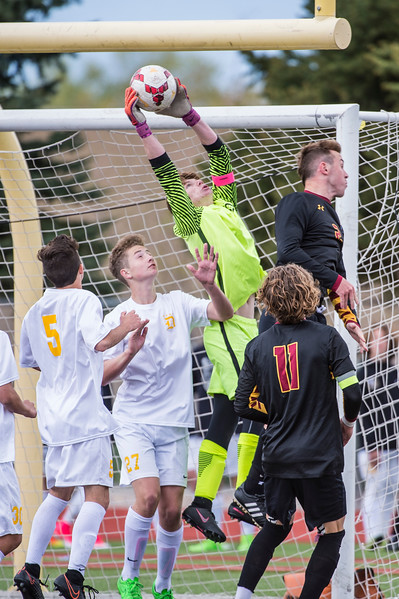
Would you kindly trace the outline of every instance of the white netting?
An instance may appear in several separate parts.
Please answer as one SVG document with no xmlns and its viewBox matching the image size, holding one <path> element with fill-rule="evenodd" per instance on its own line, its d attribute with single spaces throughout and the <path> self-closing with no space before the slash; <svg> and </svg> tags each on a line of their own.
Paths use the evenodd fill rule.
<svg viewBox="0 0 399 599">
<path fill-rule="evenodd" d="M 196 294 L 202 293 L 185 267 L 192 259 L 183 241 L 174 237 L 172 219 L 162 192 L 149 166 L 140 141 L 134 131 L 91 131 L 72 134 L 57 134 L 57 139 L 31 133 L 20 137 L 35 189 L 44 243 L 60 232 L 72 235 L 78 240 L 86 272 L 85 287 L 100 296 L 105 312 L 127 296 L 126 289 L 112 279 L 107 267 L 108 254 L 118 238 L 131 231 L 143 234 L 157 260 L 159 269 L 157 290 L 164 292 L 177 288 Z M 366 336 L 376 324 L 387 324 L 389 335 L 395 335 L 398 329 L 397 291 L 398 265 L 397 254 L 398 238 L 395 210 L 398 180 L 397 125 L 367 122 L 360 132 L 359 256 L 358 271 L 361 320 Z M 296 174 L 295 155 L 305 142 L 337 135 L 333 127 L 329 129 L 226 129 L 217 131 L 229 147 L 238 186 L 240 214 L 253 234 L 265 269 L 273 265 L 275 260 L 274 209 L 281 196 L 301 187 Z M 246 552 L 238 549 L 244 531 L 225 514 L 232 497 L 236 472 L 235 443 L 233 439 L 227 473 L 216 503 L 229 543 L 219 551 L 193 553 L 193 545 L 203 539 L 192 529 L 185 528 L 184 539 L 172 581 L 176 594 L 224 593 L 233 594 Z M 115 485 L 101 534 L 108 546 L 93 552 L 87 573 L 87 581 L 106 593 L 114 592 L 123 561 L 123 531 L 125 514 L 133 499 L 131 490 Z M 315 533 L 308 534 L 299 511 L 293 532 L 283 546 L 278 549 L 266 575 L 257 588 L 261 596 L 282 597 L 285 591 L 282 574 L 304 570 L 315 542 Z M 397 565 L 398 554 L 381 547 L 375 551 L 366 551 L 360 511 L 364 482 L 359 474 L 357 484 L 356 567 L 372 566 L 386 597 L 395 597 L 399 592 Z M 0 234 L 0 327 L 13 335 L 13 249 L 8 212 L 3 192 L 1 192 Z M 198 429 L 191 434 L 191 476 L 184 506 L 192 500 L 198 445 L 208 421 L 210 403 L 203 391 L 203 381 L 209 377 L 209 367 L 201 351 L 201 330 L 193 335 L 193 361 Z M 159 137 L 180 171 L 194 165 L 207 177 L 207 156 L 190 130 L 158 132 Z M 44 574 L 56 575 L 66 568 L 66 549 L 50 547 L 44 557 Z M 155 577 L 156 559 L 153 532 L 142 567 L 142 581 L 148 591 Z M 5 590 L 11 582 L 11 558 L 7 558 L 0 569 L 0 588 Z M 29 289 L 29 264 L 26 264 L 26 288 Z M 11 167 L 10 177 L 18 181 L 18 174 Z M 115 456 L 116 484 L 120 464 Z M 29 480 L 20 480 L 22 489 L 29 487 Z M 363 427 L 359 436 L 364 441 L 367 432 Z M 390 427 L 391 435 L 396 434 L 396 427 Z M 392 424 L 397 417 L 392 410 Z"/>
</svg>

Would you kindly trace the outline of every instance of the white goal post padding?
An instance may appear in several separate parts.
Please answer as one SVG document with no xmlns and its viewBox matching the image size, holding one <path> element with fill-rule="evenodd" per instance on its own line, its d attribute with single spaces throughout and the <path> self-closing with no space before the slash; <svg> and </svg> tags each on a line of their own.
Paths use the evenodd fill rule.
<svg viewBox="0 0 399 599">
<path fill-rule="evenodd" d="M 274 209 L 282 195 L 301 189 L 296 172 L 295 156 L 304 143 L 328 137 L 339 138 L 349 171 L 350 187 L 348 194 L 336 204 L 346 233 L 345 260 L 350 280 L 357 285 L 360 302 L 359 315 L 366 337 L 376 325 L 386 324 L 393 339 L 399 333 L 397 281 L 399 277 L 397 213 L 398 191 L 398 135 L 396 114 L 359 113 L 357 105 L 348 106 L 207 108 L 198 109 L 228 145 L 238 186 L 239 212 L 254 236 L 265 270 L 275 263 Z M 158 261 L 159 273 L 157 288 L 162 293 L 177 288 L 200 295 L 201 291 L 185 266 L 193 261 L 183 241 L 173 236 L 173 222 L 162 191 L 150 168 L 140 141 L 128 124 L 122 109 L 97 111 L 0 111 L 0 130 L 17 131 L 35 190 L 43 242 L 62 232 L 78 239 L 86 274 L 84 285 L 100 297 L 106 312 L 128 295 L 125 289 L 113 279 L 107 267 L 108 256 L 117 239 L 129 232 L 141 233 Z M 225 593 L 233 596 L 245 554 L 238 547 L 243 531 L 225 515 L 233 494 L 236 460 L 233 439 L 225 479 L 214 507 L 228 536 L 228 544 L 219 551 L 193 553 L 193 547 L 202 537 L 187 527 L 172 582 L 176 596 Z M 333 586 L 333 599 L 353 597 L 353 568 L 371 566 L 387 598 L 399 595 L 397 554 L 380 548 L 372 553 L 365 548 L 361 509 L 365 482 L 355 464 L 355 442 L 347 456 L 349 476 L 347 482 L 349 506 L 343 555 Z M 120 461 L 115 455 L 116 484 L 101 533 L 108 546 L 93 552 L 87 573 L 88 583 L 110 594 L 114 592 L 123 561 L 123 538 L 124 516 L 133 499 L 131 490 L 118 487 Z M 295 527 L 287 542 L 277 550 L 266 575 L 258 585 L 258 595 L 281 598 L 285 591 L 282 574 L 304 570 L 315 543 L 315 533 L 308 534 L 298 509 Z M 193 132 L 172 118 L 150 115 L 149 122 L 180 171 L 195 167 L 202 176 L 208 177 L 207 156 Z M 0 237 L 0 327 L 13 337 L 13 247 L 7 203 L 1 186 Z M 191 433 L 190 480 L 184 503 L 189 504 L 193 494 L 198 441 L 203 436 L 210 410 L 209 400 L 203 392 L 209 373 L 209 366 L 200 352 L 202 332 L 196 329 L 193 335 L 193 366 L 198 428 Z M 43 562 L 44 574 L 62 571 L 67 566 L 65 548 L 49 547 Z M 156 558 L 152 535 L 142 567 L 142 581 L 149 592 L 155 576 Z M 0 568 L 0 590 L 7 590 L 11 581 L 11 558 L 6 558 Z M 363 445 L 368 432 L 359 426 L 358 443 Z M 17 185 L 20 173 L 10 168 L 9 175 Z M 30 487 L 29 478 L 20 481 L 22 492 Z M 27 263 L 25 284 L 28 289 L 31 264 Z M 356 348 L 344 333 L 356 361 Z M 23 445 L 24 439 L 18 434 L 16 442 Z M 394 492 L 387 485 L 386 498 Z M 359 365 L 368 359 L 358 355 Z M 329 321 L 335 323 L 329 306 Z M 31 449 L 25 448 L 27 461 Z"/>
</svg>

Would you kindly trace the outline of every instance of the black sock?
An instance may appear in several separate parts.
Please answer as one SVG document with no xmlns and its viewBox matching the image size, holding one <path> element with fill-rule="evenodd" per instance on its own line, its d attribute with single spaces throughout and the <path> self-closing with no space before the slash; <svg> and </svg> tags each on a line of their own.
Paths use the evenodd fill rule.
<svg viewBox="0 0 399 599">
<path fill-rule="evenodd" d="M 249 494 L 254 495 L 258 495 L 264 491 L 263 486 L 264 477 L 263 472 L 262 461 L 263 439 L 263 434 L 260 434 L 257 446 L 250 470 L 246 479 L 244 483 L 244 490 Z"/>
<path fill-rule="evenodd" d="M 248 551 L 241 574 L 239 579 L 238 586 L 254 591 L 268 564 L 273 555 L 275 548 L 282 543 L 289 533 L 292 527 L 284 528 L 281 525 L 271 524 L 268 520 L 263 527 L 255 537 Z"/>
<path fill-rule="evenodd" d="M 25 568 L 29 574 L 30 574 L 36 578 L 40 578 L 40 565 L 35 563 L 25 563 Z"/>
<path fill-rule="evenodd" d="M 72 584 L 79 585 L 79 586 L 83 585 L 84 577 L 78 570 L 72 569 L 68 569 L 65 574 L 68 579 Z"/>
<path fill-rule="evenodd" d="M 305 574 L 305 582 L 299 599 L 313 599 L 320 596 L 324 588 L 328 585 L 335 570 L 339 559 L 341 543 L 345 534 L 345 530 L 335 533 L 325 534 L 320 537 L 309 561 Z"/>
<path fill-rule="evenodd" d="M 212 501 L 209 499 L 198 496 L 195 496 L 193 500 L 191 505 L 199 508 L 203 508 L 207 509 L 212 510 Z"/>
</svg>

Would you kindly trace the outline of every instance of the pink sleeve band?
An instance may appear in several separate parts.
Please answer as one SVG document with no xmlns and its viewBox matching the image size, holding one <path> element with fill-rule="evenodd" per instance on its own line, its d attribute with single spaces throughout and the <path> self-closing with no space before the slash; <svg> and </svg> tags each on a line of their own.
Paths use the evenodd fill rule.
<svg viewBox="0 0 399 599">
<path fill-rule="evenodd" d="M 215 186 L 222 186 L 227 185 L 234 182 L 235 180 L 233 171 L 229 173 L 224 175 L 216 176 L 212 176 L 212 180 Z"/>
<path fill-rule="evenodd" d="M 341 282 L 343 277 L 340 275 L 339 274 L 336 280 L 331 289 L 334 293 L 339 286 Z"/>
</svg>

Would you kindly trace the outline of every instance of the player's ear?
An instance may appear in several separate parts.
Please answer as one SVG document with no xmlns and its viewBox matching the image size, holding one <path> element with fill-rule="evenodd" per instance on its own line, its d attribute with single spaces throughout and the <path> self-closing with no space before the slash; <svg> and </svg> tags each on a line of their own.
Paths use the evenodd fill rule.
<svg viewBox="0 0 399 599">
<path fill-rule="evenodd" d="M 84 270 L 83 263 L 81 262 L 78 269 L 78 274 L 83 275 Z"/>
<path fill-rule="evenodd" d="M 130 279 L 131 277 L 129 270 L 122 268 L 120 271 L 121 276 L 125 279 Z"/>
</svg>

